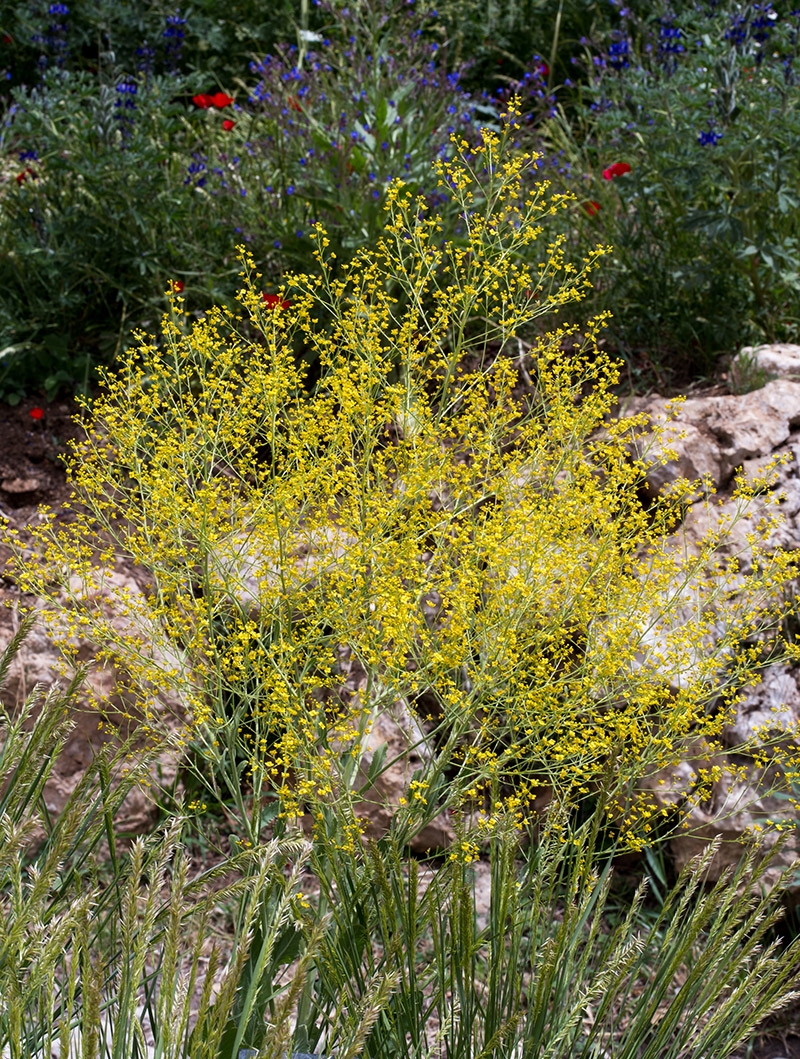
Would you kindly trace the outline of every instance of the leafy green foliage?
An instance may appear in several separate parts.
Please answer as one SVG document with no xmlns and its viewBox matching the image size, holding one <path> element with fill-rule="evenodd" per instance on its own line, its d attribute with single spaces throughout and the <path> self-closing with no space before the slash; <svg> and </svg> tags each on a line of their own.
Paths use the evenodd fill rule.
<svg viewBox="0 0 800 1059">
<path fill-rule="evenodd" d="M 0 7 L 0 25 L 4 34 L 2 66 L 10 73 L 8 87 L 36 84 L 43 69 L 55 67 L 71 72 L 91 72 L 111 61 L 131 76 L 142 69 L 158 75 L 201 74 L 208 85 L 226 86 L 256 53 L 293 34 L 299 6 L 290 0 L 273 0 L 267 5 L 254 0 L 194 0 L 188 7 L 168 0 L 153 0 L 145 5 L 127 0 L 75 0 L 59 6 L 42 0 L 5 0 Z"/>
<path fill-rule="evenodd" d="M 198 286 L 220 294 L 225 290 L 222 269 L 205 281 L 200 263 L 209 252 L 222 258 L 227 237 L 198 195 L 186 191 L 183 165 L 175 149 L 179 143 L 191 144 L 194 134 L 171 78 L 153 78 L 148 85 L 112 76 L 99 86 L 92 75 L 49 71 L 40 89 L 17 91 L 15 119 L 0 137 L 1 146 L 23 152 L 35 149 L 35 155 L 10 178 L 0 200 L 3 222 L 0 237 L 0 332 L 3 356 L 0 362 L 0 388 L 7 393 L 38 382 L 50 396 L 63 385 L 85 384 L 92 364 L 108 360 L 127 344 L 130 325 L 162 311 L 164 291 L 170 280 L 194 275 Z"/>
<path fill-rule="evenodd" d="M 610 34 L 584 41 L 584 79 L 545 130 L 550 149 L 563 150 L 571 187 L 581 179 L 584 199 L 574 229 L 587 244 L 601 234 L 616 248 L 597 298 L 614 309 L 613 335 L 624 350 L 646 350 L 658 363 L 702 373 L 712 366 L 715 356 L 750 341 L 793 340 L 800 329 L 800 274 L 797 269 L 800 120 L 797 13 L 780 13 L 771 6 L 730 2 L 679 9 L 650 5 L 641 17 L 626 7 Z M 608 176 L 614 164 L 625 162 L 630 172 Z"/>
</svg>

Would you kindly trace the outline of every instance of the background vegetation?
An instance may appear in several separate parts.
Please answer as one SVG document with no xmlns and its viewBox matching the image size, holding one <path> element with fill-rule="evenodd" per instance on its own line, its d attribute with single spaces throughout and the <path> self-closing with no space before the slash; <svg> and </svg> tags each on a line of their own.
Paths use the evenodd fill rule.
<svg viewBox="0 0 800 1059">
<path fill-rule="evenodd" d="M 451 131 L 474 139 L 480 126 L 493 127 L 510 90 L 522 91 L 525 113 L 519 142 L 544 152 L 539 175 L 578 197 L 562 225 L 578 253 L 600 240 L 616 248 L 591 307 L 613 310 L 608 339 L 636 374 L 663 385 L 713 372 L 720 356 L 754 340 L 796 339 L 798 326 L 797 217 L 798 156 L 797 13 L 764 3 L 632 4 L 533 1 L 449 3 L 240 3 L 224 10 L 208 0 L 180 10 L 166 4 L 4 2 L 0 9 L 2 40 L 0 154 L 0 392 L 10 401 L 43 381 L 49 397 L 61 387 L 86 386 L 96 364 L 109 362 L 130 343 L 131 328 L 157 320 L 169 281 L 181 282 L 193 312 L 232 297 L 236 286 L 235 243 L 245 241 L 269 283 L 289 266 L 305 268 L 313 262 L 309 226 L 324 221 L 342 260 L 379 235 L 388 181 L 401 176 L 426 197 L 452 237 L 460 232 L 431 181 L 431 161 L 449 152 Z"/>
<path fill-rule="evenodd" d="M 687 815 L 658 806 L 647 783 L 704 737 L 711 753 L 732 707 L 770 649 L 796 658 L 797 645 L 781 640 L 781 590 L 796 573 L 790 555 L 759 551 L 769 520 L 731 563 L 719 557 L 735 526 L 713 525 L 695 554 L 664 544 L 696 482 L 655 503 L 642 499 L 643 462 L 629 458 L 640 424 L 605 425 L 620 371 L 599 346 L 600 335 L 643 381 L 697 378 L 745 340 L 797 336 L 797 13 L 730 1 L 667 7 L 576 2 L 228 5 L 206 2 L 182 9 L 162 4 L 4 3 L 0 213 L 0 386 L 11 403 L 33 389 L 95 388 L 83 407 L 91 430 L 69 460 L 75 495 L 67 522 L 45 518 L 16 550 L 9 572 L 74 667 L 74 683 L 0 719 L 0 1049 L 6 1055 L 239 1057 L 242 1047 L 270 1057 L 296 1051 L 352 1057 L 723 1059 L 793 999 L 799 944 L 774 933 L 791 871 L 765 896 L 766 859 L 754 842 L 736 872 L 708 885 L 713 846 L 674 880 L 658 851 Z M 98 712 L 109 742 L 55 819 L 43 794 L 80 692 Z M 181 757 L 183 790 L 159 791 L 160 829 L 129 844 L 114 823 L 128 790 L 151 781 L 161 754 Z M 114 730 L 75 657 L 81 638 L 114 670 L 132 738 Z M 797 750 L 753 740 L 729 761 L 771 762 L 777 790 L 796 808 Z M 368 745 L 376 716 L 402 707 L 407 742 L 394 761 Z M 112 621 L 103 578 L 119 556 L 146 574 L 148 591 L 116 595 Z M 442 818 L 455 838 L 424 862 L 409 856 L 409 843 Z M 381 804 L 379 781 L 397 763 L 408 766 L 402 799 Z M 612 885 L 621 853 L 642 854 L 633 892 Z M 474 894 L 478 861 L 489 866 L 493 897 L 482 920 Z M 370 799 L 386 810 L 387 829 L 369 836 L 363 818 Z M 2 657 L 0 683 L 27 633 L 33 613 Z M 701 801 L 719 776 L 715 765 L 692 796 Z M 760 486 L 738 485 L 739 515 Z"/>
</svg>

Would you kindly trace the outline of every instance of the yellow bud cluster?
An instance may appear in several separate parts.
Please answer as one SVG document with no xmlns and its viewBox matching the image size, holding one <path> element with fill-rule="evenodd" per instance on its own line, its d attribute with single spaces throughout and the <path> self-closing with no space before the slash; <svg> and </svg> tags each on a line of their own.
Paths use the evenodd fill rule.
<svg viewBox="0 0 800 1059">
<path fill-rule="evenodd" d="M 220 307 L 193 321 L 175 300 L 158 339 L 141 335 L 138 348 L 104 378 L 86 440 L 76 447 L 69 467 L 75 495 L 69 520 L 44 519 L 34 533 L 40 560 L 19 549 L 11 567 L 23 590 L 39 595 L 68 659 L 81 637 L 92 638 L 117 668 L 130 719 L 152 731 L 175 720 L 165 715 L 164 689 L 183 702 L 184 740 L 195 740 L 212 767 L 221 764 L 223 745 L 238 745 L 253 789 L 267 784 L 280 794 L 285 819 L 310 811 L 315 827 L 337 826 L 339 848 L 353 852 L 360 840 L 356 780 L 372 719 L 387 704 L 404 702 L 449 793 L 425 774 L 410 780 L 401 811 L 430 816 L 451 799 L 522 819 L 542 789 L 579 799 L 613 780 L 612 808 L 634 846 L 654 827 L 654 813 L 640 788 L 647 777 L 676 762 L 693 739 L 720 740 L 724 713 L 708 706 L 728 696 L 762 663 L 751 645 L 781 618 L 777 592 L 793 571 L 788 556 L 762 548 L 767 522 L 753 534 L 746 576 L 735 559 L 719 558 L 734 525 L 714 524 L 696 554 L 674 543 L 675 505 L 641 506 L 642 461 L 630 457 L 643 423 L 607 424 L 618 370 L 597 347 L 604 316 L 589 322 L 582 334 L 562 326 L 536 335 L 534 321 L 581 297 L 589 274 L 609 248 L 600 246 L 582 263 L 568 261 L 564 240 L 547 238 L 547 220 L 567 204 L 541 184 L 525 195 L 521 176 L 536 160 L 513 152 L 514 105 L 502 134 L 486 133 L 476 153 L 456 139 L 456 159 L 436 164 L 442 189 L 457 201 L 465 224 L 463 240 L 442 243 L 437 220 L 396 181 L 388 191 L 386 232 L 378 245 L 341 268 L 333 262 L 323 228 L 315 228 L 319 273 L 287 276 L 278 301 L 262 300 L 255 263 L 242 251 L 244 285 L 236 312 Z M 119 555 L 147 572 L 150 590 L 106 599 L 101 579 Z M 478 849 L 466 839 L 452 856 L 468 864 Z M 530 351 L 521 375 L 517 339 L 523 333 Z M 305 363 L 319 361 L 319 381 L 307 383 Z M 784 775 L 798 775 L 798 764 L 783 750 Z M 750 493 L 741 485 L 742 514 Z"/>
</svg>

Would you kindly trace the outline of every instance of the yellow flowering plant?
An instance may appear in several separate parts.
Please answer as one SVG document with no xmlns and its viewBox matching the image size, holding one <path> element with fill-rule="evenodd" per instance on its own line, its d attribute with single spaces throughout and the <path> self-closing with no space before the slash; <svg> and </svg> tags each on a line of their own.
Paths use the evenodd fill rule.
<svg viewBox="0 0 800 1059">
<path fill-rule="evenodd" d="M 631 848 L 647 842 L 660 813 L 644 781 L 674 764 L 700 739 L 715 747 L 740 689 L 762 663 L 761 645 L 781 620 L 780 589 L 793 571 L 787 554 L 765 550 L 766 522 L 744 563 L 719 558 L 732 525 L 713 525 L 700 547 L 689 553 L 675 536 L 682 501 L 698 483 L 645 506 L 639 493 L 648 457 L 630 455 L 645 433 L 642 420 L 611 421 L 617 369 L 597 347 L 603 317 L 590 321 L 583 334 L 564 327 L 537 334 L 533 322 L 582 297 L 606 246 L 576 264 L 565 258 L 563 239 L 548 239 L 548 220 L 567 204 L 543 183 L 526 193 L 520 176 L 537 162 L 512 148 L 517 111 L 512 103 L 502 135 L 486 132 L 477 151 L 457 142 L 456 161 L 437 163 L 441 187 L 460 204 L 464 240 L 442 243 L 436 219 L 397 182 L 389 192 L 384 238 L 340 270 L 318 227 L 316 274 L 288 276 L 277 294 L 263 295 L 255 262 L 242 250 L 244 286 L 237 305 L 190 320 L 174 290 L 161 341 L 146 336 L 102 382 L 102 393 L 87 410 L 87 433 L 69 461 L 75 496 L 69 521 L 46 518 L 34 532 L 40 559 L 19 552 L 13 574 L 39 604 L 68 659 L 83 636 L 92 639 L 118 674 L 117 692 L 144 734 L 179 724 L 203 782 L 255 845 L 276 808 L 282 822 L 306 814 L 319 837 L 353 856 L 361 844 L 364 808 L 389 762 L 378 752 L 364 765 L 378 713 L 403 712 L 410 750 L 422 761 L 393 816 L 393 835 L 402 845 L 446 810 L 481 810 L 485 834 L 502 813 L 526 822 L 543 798 L 572 804 L 599 792 Z M 120 556 L 147 575 L 149 591 L 109 591 L 108 574 Z M 797 774 L 791 753 L 774 746 L 770 760 L 782 782 Z M 465 834 L 453 855 L 478 856 L 474 836 Z M 319 361 L 319 380 L 310 384 L 304 359 Z M 750 500 L 741 484 L 741 515 Z"/>
</svg>

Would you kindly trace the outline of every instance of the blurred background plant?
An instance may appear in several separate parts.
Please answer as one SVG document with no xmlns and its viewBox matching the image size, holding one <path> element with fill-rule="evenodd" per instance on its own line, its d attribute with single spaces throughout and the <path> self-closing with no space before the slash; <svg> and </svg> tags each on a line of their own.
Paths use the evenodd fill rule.
<svg viewBox="0 0 800 1059">
<path fill-rule="evenodd" d="M 246 3 L 222 13 L 214 4 L 194 5 L 191 25 L 175 6 L 104 3 L 95 4 L 6 3 L 0 16 L 5 74 L 0 147 L 4 160 L 0 207 L 0 396 L 13 402 L 29 389 L 42 387 L 48 399 L 62 388 L 86 390 L 96 364 L 110 362 L 129 343 L 131 327 L 160 315 L 164 291 L 171 280 L 192 284 L 201 305 L 233 294 L 233 278 L 225 273 L 235 239 L 226 218 L 212 212 L 187 175 L 201 132 L 192 122 L 192 95 L 216 86 L 244 66 L 252 49 L 283 29 L 288 10 Z"/>
<path fill-rule="evenodd" d="M 95 75 L 50 69 L 36 88 L 16 90 L 13 112 L 1 138 L 14 144 L 18 172 L 10 172 L 2 201 L 3 227 L 0 237 L 0 325 L 4 353 L 0 365 L 0 385 L 10 399 L 21 389 L 43 385 L 48 398 L 62 387 L 86 387 L 96 363 L 109 361 L 127 345 L 131 324 L 151 319 L 163 309 L 163 292 L 171 278 L 194 273 L 198 287 L 207 282 L 218 295 L 226 293 L 219 280 L 226 245 L 225 234 L 197 197 L 187 194 L 176 144 L 194 138 L 182 103 L 173 100 L 174 83 L 162 76 L 128 79 L 111 70 L 99 89 Z M 220 264 L 204 278 L 201 263 L 207 253 Z"/>
<path fill-rule="evenodd" d="M 449 63 L 446 46 L 429 38 L 437 19 L 420 16 L 414 7 L 356 5 L 319 5 L 318 17 L 325 17 L 323 32 L 307 34 L 306 49 L 286 45 L 252 67 L 247 121 L 231 135 L 220 160 L 228 172 L 217 170 L 221 183 L 234 177 L 229 193 L 242 194 L 248 189 L 245 240 L 252 252 L 263 258 L 262 242 L 273 240 L 277 262 L 305 269 L 313 263 L 310 225 L 323 222 L 337 257 L 345 260 L 361 247 L 375 244 L 384 227 L 387 184 L 399 177 L 435 211 L 446 235 L 452 235 L 456 220 L 447 206 L 448 200 L 437 188 L 433 160 L 453 155 L 450 138 L 455 132 L 475 140 L 479 124 L 497 126 L 497 109 L 475 103 L 460 87 L 460 70 Z M 238 171 L 232 175 L 229 162 L 236 144 Z"/>
<path fill-rule="evenodd" d="M 303 18 L 297 0 L 276 0 L 267 5 L 254 0 L 233 0 L 223 5 L 217 0 L 195 0 L 188 6 L 168 0 L 153 0 L 145 4 L 114 0 L 75 0 L 69 3 L 56 3 L 51 0 L 3 0 L 0 11 L 3 38 L 2 61 L 9 87 L 36 84 L 43 71 L 55 67 L 65 70 L 97 73 L 102 56 L 112 53 L 118 66 L 130 74 L 138 70 L 178 76 L 195 73 L 219 87 L 238 74 L 254 54 L 291 34 L 295 21 Z"/>
<path fill-rule="evenodd" d="M 607 34 L 584 35 L 574 86 L 562 96 L 552 120 L 537 130 L 548 153 L 561 152 L 567 172 L 562 179 L 581 199 L 573 224 L 573 236 L 586 246 L 600 236 L 615 246 L 615 252 L 595 293 L 595 302 L 614 311 L 608 340 L 637 367 L 656 366 L 656 382 L 669 386 L 712 373 L 720 355 L 750 341 L 797 341 L 800 325 L 799 227 L 800 91 L 797 66 L 800 10 L 777 9 L 767 0 L 761 3 L 615 5 L 617 23 Z"/>
<path fill-rule="evenodd" d="M 186 42 L 206 32 L 204 21 L 165 14 L 158 48 L 131 41 L 154 36 L 153 24 L 130 13 L 114 23 L 115 4 L 100 8 L 85 25 L 61 4 L 43 10 L 20 6 L 14 32 L 39 58 L 6 71 L 10 92 L 0 133 L 0 149 L 6 156 L 0 243 L 0 395 L 12 400 L 42 380 L 48 397 L 62 386 L 85 387 L 95 364 L 108 362 L 129 345 L 131 329 L 158 316 L 169 282 L 179 282 L 198 311 L 234 296 L 236 271 L 234 245 L 246 241 L 273 280 L 290 264 L 306 267 L 313 263 L 310 224 L 325 220 L 343 258 L 376 239 L 383 223 L 386 183 L 401 174 L 417 189 L 433 187 L 432 159 L 450 150 L 450 133 L 475 122 L 477 112 L 440 55 L 440 44 L 422 37 L 426 19 L 399 5 L 376 10 L 357 3 L 352 12 L 340 6 L 319 7 L 315 15 L 328 37 L 307 28 L 310 13 L 303 8 L 297 28 L 299 45 L 278 45 L 275 56 L 239 66 L 237 78 L 219 66 L 191 69 L 202 51 Z M 248 96 L 245 104 L 223 91 L 207 91 L 223 73 Z M 92 27 L 100 43 L 84 61 Z M 19 70 L 35 79 L 32 87 L 19 82 Z M 483 107 L 483 118 L 496 118 L 492 108 Z M 432 207 L 445 201 L 431 191 Z"/>
<path fill-rule="evenodd" d="M 577 251 L 601 240 L 616 247 L 612 266 L 596 289 L 594 306 L 613 311 L 607 342 L 627 359 L 633 384 L 666 386 L 712 373 L 720 355 L 751 341 L 796 338 L 798 331 L 797 210 L 798 156 L 797 12 L 735 0 L 694 5 L 600 3 L 586 0 L 477 0 L 456 4 L 303 0 L 267 5 L 204 0 L 183 10 L 168 4 L 77 3 L 70 5 L 38 2 L 0 4 L 2 51 L 0 236 L 0 397 L 12 400 L 42 383 L 49 397 L 61 387 L 86 388 L 96 364 L 109 362 L 129 344 L 131 328 L 157 318 L 168 282 L 181 282 L 195 313 L 235 294 L 235 244 L 245 241 L 268 279 L 276 282 L 285 268 L 313 266 L 310 225 L 324 221 L 341 263 L 380 233 L 388 179 L 402 176 L 439 213 L 447 237 L 458 236 L 460 223 L 432 184 L 430 163 L 448 154 L 453 130 L 473 142 L 479 125 L 491 128 L 512 89 L 528 101 L 520 143 L 543 151 L 539 174 L 578 197 L 563 226 Z M 227 104 L 204 104 L 220 92 Z"/>
</svg>

